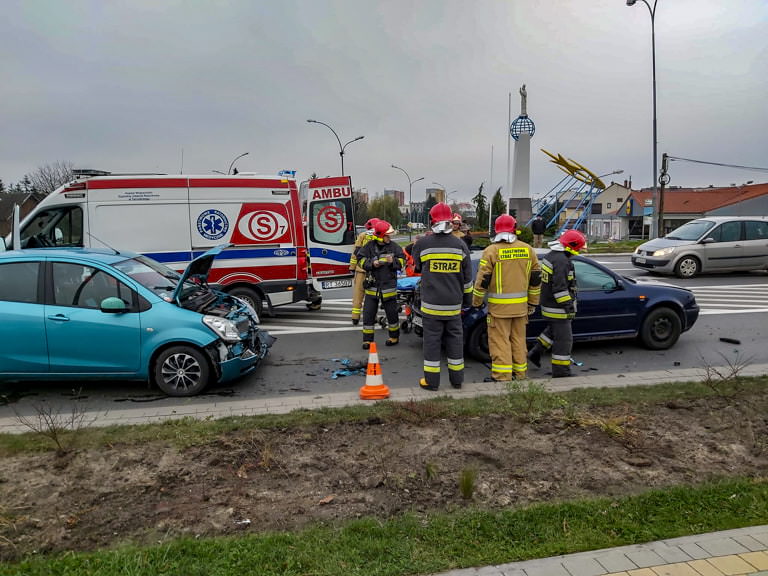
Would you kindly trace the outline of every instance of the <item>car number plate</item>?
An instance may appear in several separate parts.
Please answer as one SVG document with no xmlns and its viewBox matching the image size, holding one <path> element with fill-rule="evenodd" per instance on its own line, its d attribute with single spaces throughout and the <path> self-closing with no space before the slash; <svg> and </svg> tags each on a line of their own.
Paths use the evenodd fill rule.
<svg viewBox="0 0 768 576">
<path fill-rule="evenodd" d="M 349 279 L 329 280 L 321 282 L 321 289 L 326 289 L 352 287 L 352 280 L 350 277 Z"/>
<path fill-rule="evenodd" d="M 638 263 L 642 264 L 646 263 L 646 259 L 645 258 L 637 257 L 636 259 L 635 257 L 635 262 Z"/>
<path fill-rule="evenodd" d="M 421 327 L 422 325 L 422 321 L 421 317 L 414 314 L 413 319 L 413 325 Z"/>
</svg>

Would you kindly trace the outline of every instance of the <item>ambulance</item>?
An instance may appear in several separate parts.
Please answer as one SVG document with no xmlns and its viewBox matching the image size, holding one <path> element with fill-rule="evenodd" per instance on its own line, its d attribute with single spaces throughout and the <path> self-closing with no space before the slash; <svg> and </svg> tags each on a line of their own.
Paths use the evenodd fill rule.
<svg viewBox="0 0 768 576">
<path fill-rule="evenodd" d="M 258 313 L 283 305 L 305 301 L 309 309 L 319 309 L 323 292 L 352 286 L 349 263 L 355 240 L 351 178 L 335 177 L 312 179 L 299 186 L 293 177 L 261 175 L 241 172 L 235 175 L 191 175 L 115 174 L 83 169 L 77 172 L 74 180 L 49 194 L 21 223 L 20 247 L 97 247 L 138 252 L 181 272 L 193 260 L 215 246 L 225 244 L 231 245 L 217 257 L 209 276 L 210 285 L 248 301 Z"/>
</svg>

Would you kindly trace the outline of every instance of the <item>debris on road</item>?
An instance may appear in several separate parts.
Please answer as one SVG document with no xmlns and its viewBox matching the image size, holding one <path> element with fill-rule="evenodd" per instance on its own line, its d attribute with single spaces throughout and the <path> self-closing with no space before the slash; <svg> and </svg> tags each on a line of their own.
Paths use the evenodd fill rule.
<svg viewBox="0 0 768 576">
<path fill-rule="evenodd" d="M 740 345 L 741 341 L 737 339 L 729 338 L 725 337 L 721 337 L 718 339 L 722 342 L 738 345 Z"/>
</svg>

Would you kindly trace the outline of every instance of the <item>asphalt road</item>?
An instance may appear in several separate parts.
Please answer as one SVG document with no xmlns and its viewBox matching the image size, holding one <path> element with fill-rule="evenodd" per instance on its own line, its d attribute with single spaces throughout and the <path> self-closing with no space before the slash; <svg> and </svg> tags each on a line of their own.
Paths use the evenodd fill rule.
<svg viewBox="0 0 768 576">
<path fill-rule="evenodd" d="M 335 372 L 346 368 L 344 361 L 365 367 L 369 354 L 361 348 L 361 331 L 349 322 L 350 294 L 348 289 L 325 298 L 322 311 L 312 313 L 299 306 L 278 309 L 276 318 L 263 318 L 263 325 L 279 337 L 265 362 L 252 374 L 235 383 L 211 388 L 206 395 L 190 399 L 169 399 L 142 383 L 97 382 L 74 385 L 66 383 L 0 384 L 0 394 L 8 400 L 0 409 L 0 416 L 14 410 L 28 408 L 30 403 L 43 403 L 60 408 L 75 398 L 92 409 L 108 410 L 127 404 L 150 402 L 171 406 L 181 403 L 201 405 L 214 402 L 221 396 L 251 399 L 357 390 L 365 383 L 362 375 L 333 376 Z M 768 273 L 758 273 L 705 276 L 685 281 L 674 278 L 659 278 L 663 281 L 693 289 L 703 311 L 692 330 L 683 334 L 677 344 L 669 351 L 650 351 L 633 341 L 615 341 L 576 345 L 572 356 L 584 365 L 574 368 L 584 374 L 623 374 L 639 371 L 768 363 Z M 391 348 L 383 346 L 385 334 L 379 329 L 376 334 L 384 381 L 392 389 L 416 386 L 422 374 L 422 340 L 413 333 L 402 335 L 400 345 Z M 595 256 L 598 261 L 621 274 L 646 277 L 647 272 L 632 268 L 627 256 Z M 468 383 L 480 381 L 489 374 L 488 366 L 466 359 L 466 379 Z M 529 373 L 531 377 L 546 377 L 545 363 L 540 370 L 532 367 Z M 739 344 L 724 342 L 720 338 L 737 339 Z M 447 387 L 447 373 L 443 368 L 443 385 Z"/>
</svg>

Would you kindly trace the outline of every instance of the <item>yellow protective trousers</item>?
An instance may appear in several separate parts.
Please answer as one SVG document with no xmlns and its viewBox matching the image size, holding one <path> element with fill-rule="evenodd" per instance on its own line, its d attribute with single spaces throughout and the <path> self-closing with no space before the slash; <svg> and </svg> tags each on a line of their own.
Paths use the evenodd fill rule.
<svg viewBox="0 0 768 576">
<path fill-rule="evenodd" d="M 527 355 L 526 336 L 527 316 L 522 316 L 510 318 L 503 318 L 487 315 L 487 321 L 489 350 L 491 357 L 491 375 L 494 380 L 503 381 L 527 378 Z"/>
</svg>

